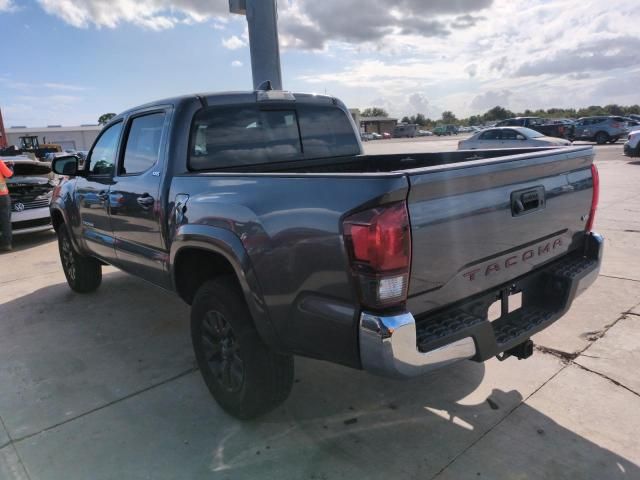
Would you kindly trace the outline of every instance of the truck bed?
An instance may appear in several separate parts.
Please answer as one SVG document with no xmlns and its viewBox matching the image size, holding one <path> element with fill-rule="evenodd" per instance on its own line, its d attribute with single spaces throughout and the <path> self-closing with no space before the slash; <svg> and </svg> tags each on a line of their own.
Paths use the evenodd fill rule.
<svg viewBox="0 0 640 480">
<path fill-rule="evenodd" d="M 378 173 L 399 172 L 412 169 L 434 167 L 471 162 L 484 159 L 498 159 L 508 161 L 512 156 L 519 155 L 532 154 L 532 157 L 536 157 L 545 152 L 557 149 L 556 147 L 540 147 L 536 148 L 473 150 L 459 150 L 447 152 L 437 152 L 402 154 L 386 154 L 370 155 L 366 154 L 346 157 L 318 158 L 320 159 L 287 162 L 259 165 L 228 167 L 215 171 L 224 172 L 261 173 Z M 569 150 L 577 149 L 582 150 L 590 147 L 575 147 Z"/>
</svg>

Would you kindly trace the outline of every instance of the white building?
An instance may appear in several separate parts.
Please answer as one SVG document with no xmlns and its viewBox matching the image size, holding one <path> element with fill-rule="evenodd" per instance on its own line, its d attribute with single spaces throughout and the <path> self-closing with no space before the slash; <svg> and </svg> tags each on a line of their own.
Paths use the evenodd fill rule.
<svg viewBox="0 0 640 480">
<path fill-rule="evenodd" d="M 59 144 L 63 150 L 89 150 L 89 149 L 103 127 L 99 125 L 85 125 L 73 127 L 52 126 L 44 127 L 23 127 L 15 126 L 6 129 L 8 145 L 20 145 L 19 137 L 28 136 L 37 136 L 39 143 Z"/>
</svg>

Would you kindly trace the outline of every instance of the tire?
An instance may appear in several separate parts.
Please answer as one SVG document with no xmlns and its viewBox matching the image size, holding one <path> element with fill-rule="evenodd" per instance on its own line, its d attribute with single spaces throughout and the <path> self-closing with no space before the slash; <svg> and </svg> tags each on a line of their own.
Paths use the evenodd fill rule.
<svg viewBox="0 0 640 480">
<path fill-rule="evenodd" d="M 252 419 L 273 410 L 287 399 L 293 386 L 294 374 L 293 356 L 275 353 L 264 344 L 253 324 L 251 316 L 241 292 L 232 277 L 224 276 L 204 283 L 196 293 L 191 309 L 191 336 L 196 359 L 206 386 L 220 406 L 230 415 L 243 420 Z"/>
<path fill-rule="evenodd" d="M 609 135 L 605 132 L 602 131 L 597 133 L 595 137 L 595 141 L 598 145 L 602 145 L 608 142 L 609 140 Z"/>
<path fill-rule="evenodd" d="M 100 286 L 102 278 L 101 264 L 94 258 L 82 255 L 75 251 L 64 223 L 57 230 L 60 257 L 64 273 L 68 284 L 72 290 L 78 293 L 89 293 L 94 291 Z"/>
<path fill-rule="evenodd" d="M 610 138 L 609 141 L 610 144 L 615 144 L 619 139 L 619 137 L 612 137 L 614 138 Z"/>
</svg>

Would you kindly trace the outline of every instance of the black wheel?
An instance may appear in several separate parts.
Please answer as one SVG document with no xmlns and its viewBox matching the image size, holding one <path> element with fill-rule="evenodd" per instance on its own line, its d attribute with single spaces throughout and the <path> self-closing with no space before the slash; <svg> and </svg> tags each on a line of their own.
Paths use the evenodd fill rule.
<svg viewBox="0 0 640 480">
<path fill-rule="evenodd" d="M 616 143 L 619 139 L 619 137 L 614 137 L 609 139 L 609 143 L 612 144 Z"/>
<path fill-rule="evenodd" d="M 261 339 L 253 324 L 251 316 L 241 293 L 232 278 L 222 277 L 204 283 L 197 292 L 193 302 L 191 313 L 191 333 L 196 359 L 205 383 L 213 396 L 222 408 L 231 415 L 240 419 L 251 419 L 271 411 L 286 400 L 292 389 L 294 373 L 293 356 L 276 353 L 269 349 Z"/>
<path fill-rule="evenodd" d="M 598 145 L 602 145 L 609 141 L 609 135 L 605 132 L 598 132 L 595 137 L 595 140 Z"/>
<path fill-rule="evenodd" d="M 71 289 L 79 293 L 87 293 L 95 291 L 101 285 L 102 276 L 101 265 L 96 259 L 81 255 L 75 251 L 72 245 L 67 231 L 64 224 L 58 228 L 58 239 L 59 251 L 64 274 Z"/>
</svg>

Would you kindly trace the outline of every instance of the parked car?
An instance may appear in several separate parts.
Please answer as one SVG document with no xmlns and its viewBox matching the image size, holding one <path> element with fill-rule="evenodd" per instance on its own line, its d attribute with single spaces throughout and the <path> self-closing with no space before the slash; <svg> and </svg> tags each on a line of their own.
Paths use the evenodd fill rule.
<svg viewBox="0 0 640 480">
<path fill-rule="evenodd" d="M 418 129 L 418 125 L 414 124 L 399 124 L 394 128 L 393 137 L 396 138 L 413 138 L 416 136 Z"/>
<path fill-rule="evenodd" d="M 383 135 L 375 132 L 374 131 L 371 135 L 373 140 L 378 140 L 383 139 Z"/>
<path fill-rule="evenodd" d="M 365 155 L 347 107 L 334 97 L 268 91 L 182 96 L 134 108 L 113 118 L 98 136 L 81 171 L 76 156 L 55 158 L 54 171 L 71 177 L 55 190 L 51 208 L 63 269 L 71 290 L 84 294 L 99 288 L 104 263 L 114 265 L 167 290 L 174 291 L 191 306 L 191 334 L 198 367 L 209 390 L 226 411 L 242 419 L 268 412 L 287 398 L 294 383 L 293 355 L 303 355 L 395 378 L 413 377 L 465 359 L 481 362 L 496 356 L 526 358 L 534 353 L 530 337 L 558 320 L 599 274 L 604 239 L 593 231 L 599 184 L 592 146 L 533 152 L 529 149 Z M 502 316 L 490 322 L 487 310 L 499 298 Z M 515 308 L 512 295 L 521 294 L 522 305 Z"/>
<path fill-rule="evenodd" d="M 440 136 L 457 135 L 458 133 L 458 127 L 454 125 L 439 125 L 438 127 L 437 125 L 433 131 L 433 135 Z"/>
<path fill-rule="evenodd" d="M 391 133 L 387 132 L 385 132 L 382 134 L 382 138 L 385 139 L 391 139 L 392 137 Z"/>
<path fill-rule="evenodd" d="M 636 157 L 640 156 L 640 130 L 637 130 L 630 133 L 627 141 L 624 145 L 623 150 L 625 155 L 632 157 Z"/>
<path fill-rule="evenodd" d="M 629 133 L 639 130 L 640 130 L 640 121 L 638 121 L 632 118 L 625 118 L 626 122 L 627 129 L 629 130 Z"/>
<path fill-rule="evenodd" d="M 572 134 L 572 128 L 561 123 L 554 123 L 539 117 L 516 117 L 498 122 L 495 126 L 498 127 L 517 126 L 529 128 L 549 137 L 564 138 L 570 138 Z"/>
<path fill-rule="evenodd" d="M 616 116 L 596 116 L 592 117 L 583 117 L 577 120 L 574 129 L 574 134 L 572 140 L 582 140 L 593 141 L 600 145 L 607 143 L 615 143 L 621 138 L 628 135 L 629 131 L 624 118 Z"/>
<path fill-rule="evenodd" d="M 362 142 L 363 141 L 368 141 L 373 140 L 375 139 L 372 133 L 363 132 L 360 134 Z"/>
<path fill-rule="evenodd" d="M 433 134 L 433 132 L 426 130 L 418 130 L 417 135 L 418 136 L 422 137 L 423 136 L 432 136 Z"/>
<path fill-rule="evenodd" d="M 572 143 L 567 140 L 546 136 L 534 130 L 522 127 L 506 127 L 500 128 L 494 127 L 476 133 L 469 138 L 458 142 L 458 149 L 463 150 L 479 149 L 502 148 L 548 147 L 570 146 Z"/>
<path fill-rule="evenodd" d="M 12 231 L 14 235 L 32 233 L 47 230 L 52 228 L 49 206 L 53 191 L 58 180 L 51 170 L 51 164 L 43 161 L 35 160 L 22 156 L 4 159 L 14 163 L 14 175 L 6 180 L 11 200 L 11 217 Z"/>
</svg>

